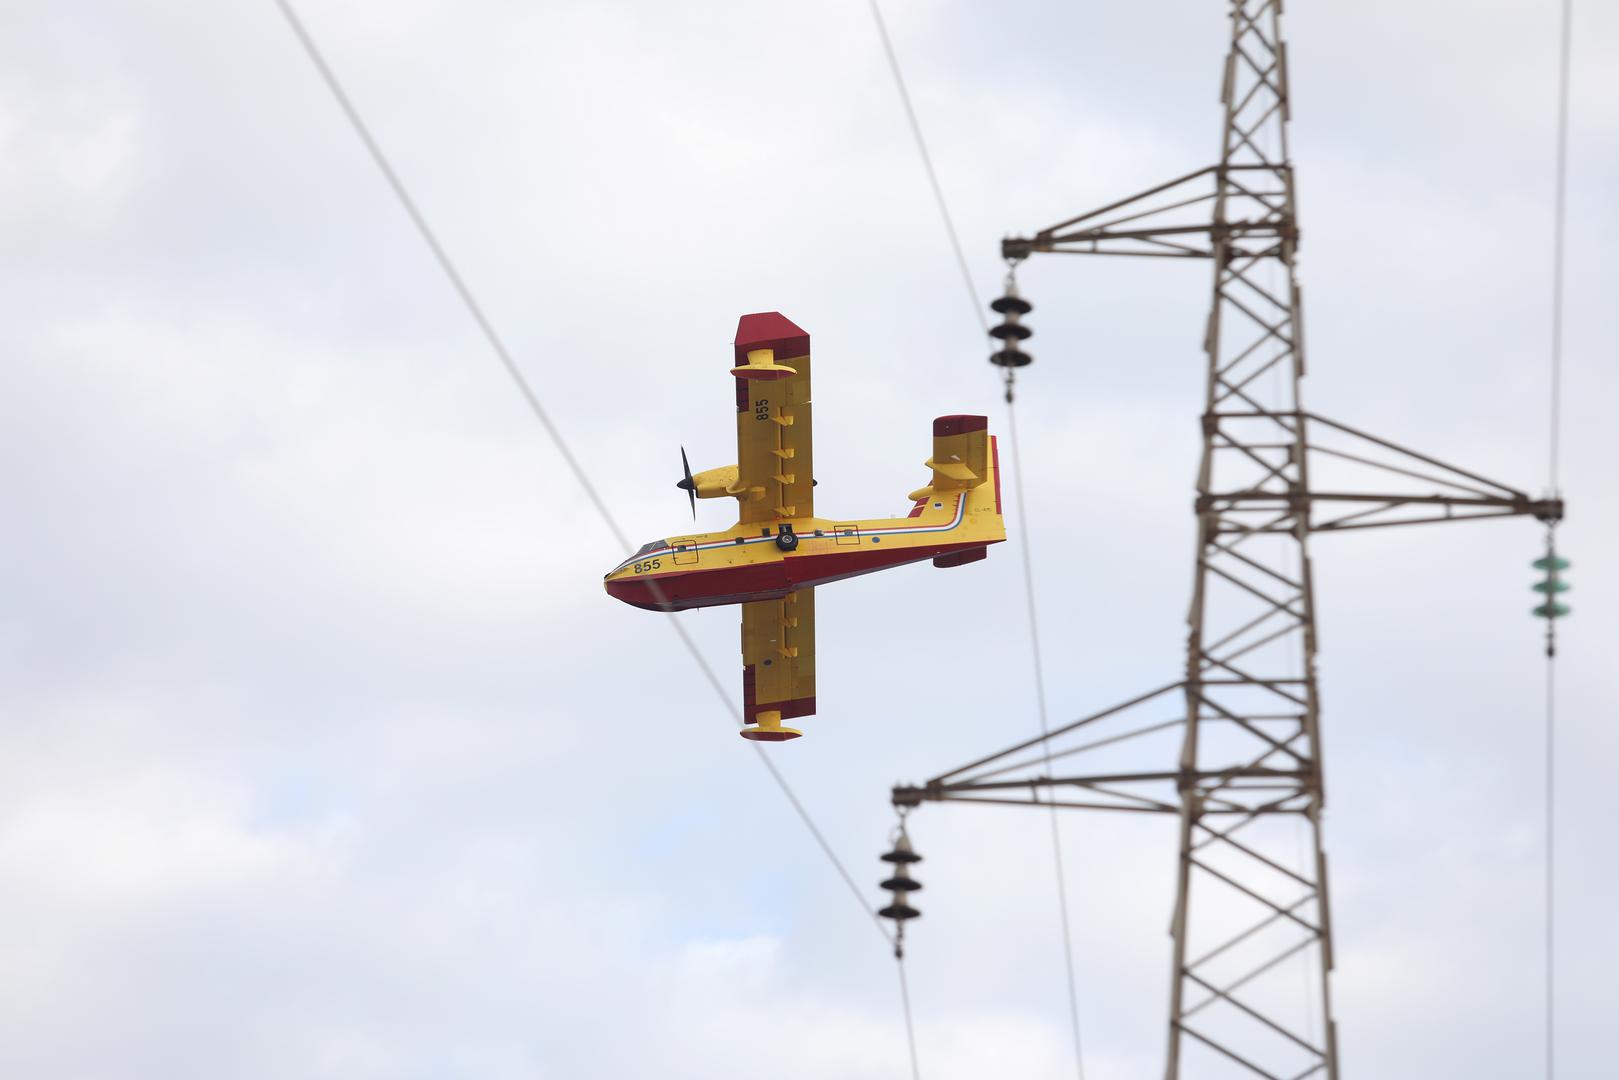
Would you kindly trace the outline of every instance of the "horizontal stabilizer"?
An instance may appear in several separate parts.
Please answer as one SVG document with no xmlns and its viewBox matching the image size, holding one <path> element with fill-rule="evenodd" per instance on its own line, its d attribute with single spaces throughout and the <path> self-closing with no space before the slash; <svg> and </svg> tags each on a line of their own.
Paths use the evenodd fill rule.
<svg viewBox="0 0 1619 1080">
<path fill-rule="evenodd" d="M 981 479 L 970 467 L 958 461 L 940 461 L 936 459 L 930 459 L 924 465 L 950 480 L 960 483 L 966 483 Z"/>
</svg>

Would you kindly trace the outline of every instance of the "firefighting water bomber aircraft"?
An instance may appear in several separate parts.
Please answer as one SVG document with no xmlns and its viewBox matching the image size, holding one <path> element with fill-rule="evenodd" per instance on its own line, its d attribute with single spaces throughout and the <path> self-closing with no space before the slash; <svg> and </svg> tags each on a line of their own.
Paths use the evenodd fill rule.
<svg viewBox="0 0 1619 1080">
<path fill-rule="evenodd" d="M 704 606 L 741 604 L 745 739 L 782 742 L 802 734 L 781 721 L 815 713 L 814 588 L 827 583 L 929 558 L 939 567 L 955 567 L 985 558 L 987 546 L 1004 540 L 997 447 L 984 416 L 953 415 L 933 421 L 932 482 L 908 495 L 914 504 L 906 518 L 861 520 L 831 519 L 814 516 L 809 335 L 778 312 L 742 315 L 736 332 L 734 360 L 738 463 L 692 474 L 681 450 L 685 476 L 678 484 L 689 495 L 694 518 L 696 500 L 729 496 L 738 501 L 739 521 L 727 531 L 653 540 L 606 575 L 605 588 L 611 596 L 637 607 L 669 612 Z"/>
</svg>

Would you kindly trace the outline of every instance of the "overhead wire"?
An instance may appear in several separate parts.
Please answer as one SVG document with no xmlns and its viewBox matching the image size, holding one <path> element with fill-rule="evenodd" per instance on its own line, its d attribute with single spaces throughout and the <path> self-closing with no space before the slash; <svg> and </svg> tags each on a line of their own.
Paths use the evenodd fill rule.
<svg viewBox="0 0 1619 1080">
<path fill-rule="evenodd" d="M 943 223 L 975 317 L 984 333 L 988 334 L 989 326 L 950 211 L 906 84 L 903 73 L 878 1 L 867 0 L 887 61 L 934 198 L 935 203 Z"/>
<path fill-rule="evenodd" d="M 634 549 L 598 489 L 532 387 L 372 133 L 289 0 L 273 0 L 319 75 L 502 365 L 611 534 L 626 552 Z M 884 939 L 892 943 L 893 938 L 778 767 L 761 748 L 754 745 L 756 755 L 816 843 Z M 667 622 L 738 726 L 744 724 L 742 715 L 692 637 L 672 612 Z"/>
<path fill-rule="evenodd" d="M 1553 492 L 1558 489 L 1560 480 L 1561 407 L 1567 184 L 1567 173 L 1571 53 L 1572 0 L 1562 0 L 1559 57 L 1553 241 L 1552 314 L 1550 368 L 1549 450 L 1548 473 Z"/>
<path fill-rule="evenodd" d="M 1555 826 L 1555 786 L 1556 782 L 1555 759 L 1555 659 L 1549 655 L 1546 659 L 1545 692 L 1546 736 L 1545 761 L 1545 843 L 1546 847 L 1544 895 L 1545 911 L 1545 1044 L 1546 1077 L 1551 1080 L 1555 1077 Z"/>
<path fill-rule="evenodd" d="M 1554 176 L 1552 296 L 1548 433 L 1548 475 L 1551 492 L 1555 498 L 1560 487 L 1562 369 L 1566 231 L 1567 173 L 1570 100 L 1572 0 L 1562 0 L 1559 44 L 1556 142 Z M 1548 592 L 1547 647 L 1545 665 L 1545 936 L 1545 1059 L 1547 1080 L 1555 1078 L 1556 922 L 1555 852 L 1556 766 L 1555 594 Z M 1547 523 L 1548 559 L 1555 559 L 1555 522 Z"/>
<path fill-rule="evenodd" d="M 906 970 L 901 956 L 897 963 L 898 976 L 909 1052 L 910 1067 L 913 1080 L 920 1080 L 920 1073 L 914 1025 L 910 1000 Z"/>
<path fill-rule="evenodd" d="M 878 0 L 867 1 L 931 190 L 976 319 L 987 338 L 989 324 L 965 255 L 882 12 Z M 1050 735 L 1031 555 L 1029 544 L 1019 445 L 1012 394 L 1007 384 L 1008 431 L 1018 510 L 1018 523 L 1029 624 L 1038 716 L 1043 737 Z M 1058 808 L 1050 807 L 1053 854 L 1063 945 L 1070 1020 L 1077 1076 L 1084 1080 L 1083 1050 L 1065 873 Z M 1043 742 L 1048 775 L 1050 771 L 1050 744 Z"/>
<path fill-rule="evenodd" d="M 926 174 L 927 180 L 944 227 L 975 318 L 983 332 L 987 335 L 989 326 L 951 214 L 917 116 L 878 0 L 867 0 L 897 92 Z M 908 1038 L 910 1046 L 913 1077 L 919 1077 L 919 1073 L 903 951 L 896 948 L 895 954 L 904 1002 Z"/>
<path fill-rule="evenodd" d="M 1008 400 L 1007 411 L 1025 590 L 1035 680 L 1037 707 L 1043 741 L 1042 748 L 1047 778 L 1051 776 L 1052 756 L 1050 734 L 1032 562 L 1028 536 L 1027 511 L 1016 422 L 1015 404 Z M 1069 1008 L 1069 1016 L 1078 1079 L 1084 1080 L 1083 1038 L 1079 1016 L 1073 946 L 1058 806 L 1049 807 L 1052 846 Z"/>
</svg>

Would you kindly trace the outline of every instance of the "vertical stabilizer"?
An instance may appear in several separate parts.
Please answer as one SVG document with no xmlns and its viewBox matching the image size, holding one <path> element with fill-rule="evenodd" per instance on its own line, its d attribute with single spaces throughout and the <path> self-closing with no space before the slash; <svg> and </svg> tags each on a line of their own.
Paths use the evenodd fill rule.
<svg viewBox="0 0 1619 1080">
<path fill-rule="evenodd" d="M 977 487 L 990 479 L 991 467 L 987 416 L 952 415 L 937 418 L 933 425 L 933 456 L 925 463 L 933 472 L 932 491 L 936 494 Z"/>
</svg>

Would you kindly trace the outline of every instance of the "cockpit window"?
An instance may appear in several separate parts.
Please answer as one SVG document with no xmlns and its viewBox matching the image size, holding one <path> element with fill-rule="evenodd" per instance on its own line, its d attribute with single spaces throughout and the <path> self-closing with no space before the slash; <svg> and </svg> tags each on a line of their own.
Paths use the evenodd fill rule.
<svg viewBox="0 0 1619 1080">
<path fill-rule="evenodd" d="M 610 577 L 653 552 L 669 547 L 668 539 L 658 539 L 645 544 L 606 575 Z"/>
</svg>

